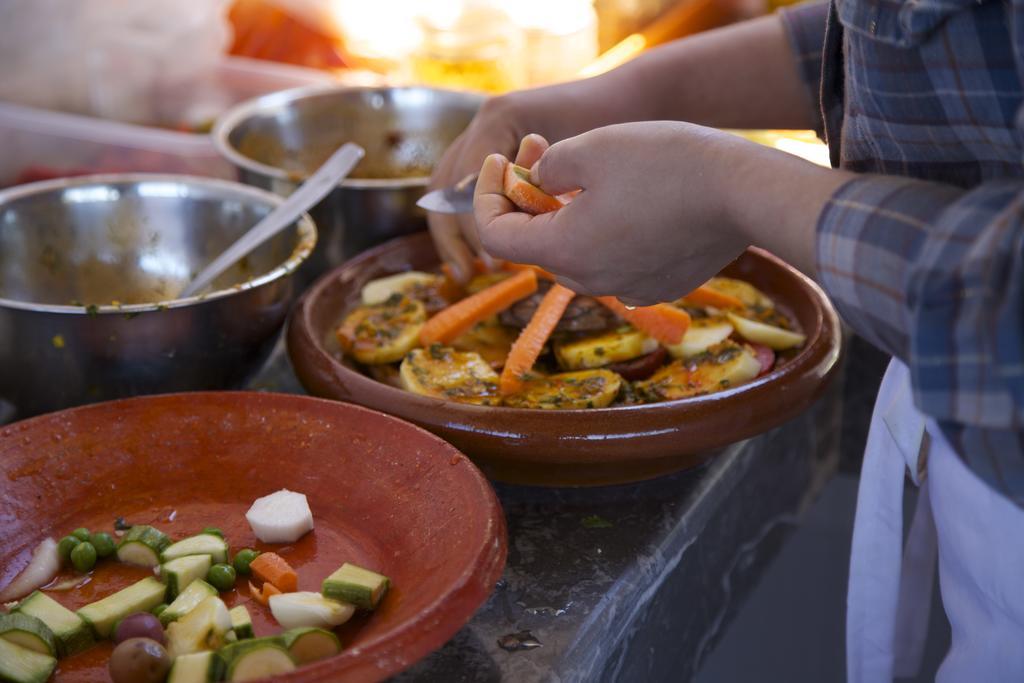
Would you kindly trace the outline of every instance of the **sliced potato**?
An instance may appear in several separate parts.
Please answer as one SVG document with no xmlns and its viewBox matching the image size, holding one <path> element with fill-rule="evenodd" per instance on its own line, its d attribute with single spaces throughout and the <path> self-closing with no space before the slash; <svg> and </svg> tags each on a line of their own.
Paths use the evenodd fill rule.
<svg viewBox="0 0 1024 683">
<path fill-rule="evenodd" d="M 602 369 L 564 373 L 528 380 L 520 393 L 505 397 L 505 405 L 517 408 L 568 409 L 601 408 L 610 405 L 615 399 L 622 384 L 622 378 L 614 372 Z"/>
<path fill-rule="evenodd" d="M 733 327 L 726 318 L 719 316 L 710 316 L 698 318 L 691 318 L 691 323 L 680 343 L 665 347 L 674 358 L 690 358 L 704 352 L 711 347 L 727 339 L 733 333 Z"/>
<path fill-rule="evenodd" d="M 498 388 L 499 377 L 493 369 L 478 353 L 457 351 L 451 348 L 434 345 L 427 349 L 416 349 L 406 356 L 400 367 L 400 375 L 405 390 L 422 395 L 465 403 L 481 405 L 499 405 L 501 401 Z"/>
<path fill-rule="evenodd" d="M 503 367 L 512 345 L 516 338 L 516 332 L 500 323 L 497 315 L 479 323 L 451 343 L 456 350 L 476 352 L 495 369 L 499 369 Z"/>
<path fill-rule="evenodd" d="M 382 305 L 358 307 L 347 316 L 337 330 L 336 335 L 343 350 L 360 362 L 369 365 L 397 362 L 418 344 L 419 332 L 428 317 L 423 303 L 400 295 L 395 295 Z"/>
<path fill-rule="evenodd" d="M 805 335 L 787 330 L 771 325 L 751 320 L 729 313 L 728 318 L 735 327 L 737 332 L 746 340 L 766 346 L 777 351 L 784 350 L 803 345 L 806 340 Z"/>
<path fill-rule="evenodd" d="M 560 366 L 568 371 L 603 367 L 612 363 L 627 361 L 650 353 L 657 348 L 657 342 L 651 339 L 641 332 L 631 327 L 620 327 L 612 331 L 562 342 L 555 344 L 554 352 Z"/>
<path fill-rule="evenodd" d="M 639 395 L 650 401 L 672 400 L 711 393 L 747 382 L 759 374 L 761 366 L 755 354 L 747 347 L 728 340 L 710 348 L 706 353 L 689 360 L 676 360 L 655 373 L 647 380 L 634 383 L 634 388 Z"/>
<path fill-rule="evenodd" d="M 737 279 L 724 277 L 715 277 L 705 283 L 706 287 L 720 293 L 730 295 L 742 301 L 745 306 L 759 308 L 770 308 L 774 307 L 773 301 L 757 288 L 745 281 Z"/>
<path fill-rule="evenodd" d="M 425 288 L 437 288 L 443 280 L 442 276 L 418 271 L 409 271 L 369 281 L 361 290 L 362 305 L 369 306 L 384 304 L 395 294 L 408 295 L 418 289 Z"/>
<path fill-rule="evenodd" d="M 465 288 L 467 293 L 471 295 L 479 292 L 512 276 L 514 273 L 503 271 L 495 271 L 477 275 L 470 279 Z"/>
</svg>

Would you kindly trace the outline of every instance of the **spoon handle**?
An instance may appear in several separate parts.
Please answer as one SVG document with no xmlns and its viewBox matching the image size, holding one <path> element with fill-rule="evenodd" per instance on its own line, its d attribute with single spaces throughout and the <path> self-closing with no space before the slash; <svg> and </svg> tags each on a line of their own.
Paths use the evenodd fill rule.
<svg viewBox="0 0 1024 683">
<path fill-rule="evenodd" d="M 203 269 L 185 288 L 178 298 L 193 296 L 204 289 L 239 260 L 297 220 L 301 214 L 321 200 L 347 176 L 366 153 L 361 147 L 353 143 L 346 143 L 340 148 L 314 173 L 305 180 L 299 188 Z"/>
</svg>

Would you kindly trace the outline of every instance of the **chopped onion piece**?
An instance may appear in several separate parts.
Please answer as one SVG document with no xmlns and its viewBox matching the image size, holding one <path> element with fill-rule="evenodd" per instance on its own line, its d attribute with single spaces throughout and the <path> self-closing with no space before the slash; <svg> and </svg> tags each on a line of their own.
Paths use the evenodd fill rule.
<svg viewBox="0 0 1024 683">
<path fill-rule="evenodd" d="M 350 619 L 355 610 L 353 605 L 326 598 L 319 593 L 311 592 L 295 592 L 274 595 L 269 598 L 269 606 L 274 617 L 283 628 L 288 629 L 304 627 L 315 627 L 329 629 L 344 623 Z"/>
<path fill-rule="evenodd" d="M 256 537 L 264 543 L 287 543 L 296 541 L 303 535 L 314 528 L 313 518 L 306 496 L 303 494 L 283 489 L 272 494 L 256 499 L 245 515 Z"/>
<path fill-rule="evenodd" d="M 24 597 L 36 589 L 52 581 L 59 571 L 60 561 L 56 542 L 51 538 L 47 538 L 38 545 L 34 551 L 29 565 L 0 593 L 0 603 Z"/>
</svg>

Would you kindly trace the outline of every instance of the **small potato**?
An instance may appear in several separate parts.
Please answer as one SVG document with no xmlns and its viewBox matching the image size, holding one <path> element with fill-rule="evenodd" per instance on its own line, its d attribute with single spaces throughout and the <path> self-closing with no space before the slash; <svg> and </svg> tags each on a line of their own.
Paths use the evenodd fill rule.
<svg viewBox="0 0 1024 683">
<path fill-rule="evenodd" d="M 579 370 L 603 367 L 613 363 L 624 362 L 650 353 L 656 349 L 658 344 L 643 333 L 631 327 L 621 327 L 613 331 L 562 342 L 555 345 L 554 351 L 560 367 L 569 370 Z"/>
<path fill-rule="evenodd" d="M 503 367 L 512 345 L 516 338 L 516 332 L 500 323 L 496 316 L 476 324 L 469 330 L 454 340 L 451 346 L 458 350 L 478 353 L 492 368 L 499 369 Z"/>
<path fill-rule="evenodd" d="M 131 638 L 120 643 L 111 654 L 108 666 L 113 683 L 163 683 L 171 666 L 171 659 L 162 645 L 148 638 Z"/>
<path fill-rule="evenodd" d="M 729 338 L 733 331 L 733 327 L 726 318 L 719 316 L 708 316 L 704 317 L 694 317 L 681 342 L 667 347 L 671 355 L 675 358 L 690 358 L 706 351 L 711 347 Z"/>
<path fill-rule="evenodd" d="M 745 281 L 726 277 L 715 277 L 708 281 L 705 286 L 720 293 L 730 295 L 742 301 L 745 306 L 753 308 L 774 308 L 774 302 L 757 288 Z"/>
<path fill-rule="evenodd" d="M 617 396 L 622 385 L 622 378 L 615 373 L 604 369 L 564 373 L 528 380 L 521 392 L 505 397 L 505 405 L 516 408 L 571 409 L 604 408 L 611 404 Z"/>
<path fill-rule="evenodd" d="M 472 352 L 462 352 L 438 345 L 434 345 L 427 349 L 416 349 L 407 355 L 400 366 L 400 377 L 406 390 L 422 395 L 465 403 L 481 405 L 499 405 L 501 401 L 498 388 L 498 376 L 493 369 L 479 354 Z"/>
<path fill-rule="evenodd" d="M 419 333 L 428 316 L 423 303 L 400 295 L 396 295 L 383 304 L 372 306 L 360 306 L 348 314 L 336 332 L 339 343 L 344 351 L 363 364 L 370 365 L 398 362 L 418 344 Z"/>
<path fill-rule="evenodd" d="M 761 364 L 755 354 L 747 347 L 728 340 L 710 348 L 703 354 L 688 360 L 676 360 L 655 373 L 647 380 L 635 383 L 633 387 L 639 396 L 648 401 L 673 400 L 707 394 L 733 387 L 757 377 L 761 370 Z"/>
</svg>

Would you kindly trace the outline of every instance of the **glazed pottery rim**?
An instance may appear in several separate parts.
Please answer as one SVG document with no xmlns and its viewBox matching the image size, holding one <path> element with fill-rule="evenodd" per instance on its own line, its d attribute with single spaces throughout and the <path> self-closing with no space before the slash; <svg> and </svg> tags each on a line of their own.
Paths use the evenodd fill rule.
<svg viewBox="0 0 1024 683">
<path fill-rule="evenodd" d="M 199 404 L 203 399 L 226 396 L 275 402 L 316 403 L 327 409 L 375 415 L 388 421 L 397 422 L 438 446 L 450 466 L 453 455 L 463 462 L 478 493 L 484 506 L 475 508 L 477 514 L 483 512 L 488 521 L 475 555 L 452 584 L 413 617 L 353 648 L 344 649 L 338 654 L 326 659 L 306 664 L 287 674 L 258 680 L 332 680 L 329 675 L 341 664 L 354 659 L 387 657 L 400 665 L 379 669 L 380 680 L 395 675 L 412 666 L 439 648 L 464 626 L 488 599 L 502 575 L 507 561 L 508 543 L 504 511 L 491 484 L 476 464 L 452 444 L 429 431 L 403 418 L 357 404 L 299 394 L 242 390 L 238 391 L 213 391 L 179 392 L 129 397 L 68 408 L 0 426 L 0 433 L 5 435 L 36 423 L 54 420 L 64 416 L 131 403 L 143 403 L 151 401 L 191 399 L 186 405 Z M 474 578 L 481 578 L 479 585 L 485 586 L 480 600 L 473 599 L 471 608 L 463 607 L 448 613 L 452 617 L 444 618 L 442 610 L 446 605 L 459 604 L 458 597 L 474 594 Z M 387 654 L 389 643 L 399 642 L 404 651 L 411 650 L 413 656 L 407 661 L 399 661 L 396 654 Z M 407 642 L 409 635 L 427 623 L 432 627 L 421 631 L 425 633 L 420 646 Z"/>
<path fill-rule="evenodd" d="M 769 251 L 752 246 L 746 251 L 782 269 L 799 282 L 813 304 L 815 316 L 822 322 L 809 332 L 805 343 L 796 355 L 767 373 L 748 382 L 714 393 L 660 402 L 599 408 L 567 409 L 542 409 L 476 405 L 416 394 L 378 381 L 341 362 L 325 347 L 323 339 L 316 338 L 310 319 L 312 307 L 321 297 L 325 290 L 337 284 L 347 272 L 360 270 L 364 264 L 397 247 L 401 241 L 415 238 L 421 232 L 391 240 L 361 254 L 323 275 L 301 298 L 288 322 L 289 329 L 296 324 L 296 316 L 303 319 L 298 331 L 319 355 L 347 379 L 352 378 L 355 387 L 369 387 L 382 392 L 381 397 L 403 402 L 408 405 L 425 408 L 450 407 L 461 412 L 467 417 L 481 415 L 517 417 L 547 415 L 554 419 L 560 417 L 627 415 L 637 413 L 648 415 L 672 414 L 697 406 L 708 406 L 727 401 L 752 390 L 797 374 L 804 366 L 816 364 L 821 353 L 820 345 L 829 343 L 824 337 L 832 330 L 839 332 L 839 317 L 819 284 Z M 840 347 L 836 345 L 832 355 L 838 355 Z M 286 333 L 289 343 L 291 335 Z"/>
<path fill-rule="evenodd" d="M 88 315 L 133 314 L 182 308 L 232 296 L 241 292 L 253 290 L 282 279 L 294 273 L 312 253 L 316 245 L 318 236 L 316 224 L 305 211 L 296 222 L 298 235 L 296 243 L 287 259 L 267 272 L 224 289 L 183 298 L 136 304 L 96 304 L 90 305 L 48 304 L 0 297 L 0 307 L 43 313 L 53 313 L 71 315 Z M 129 173 L 106 173 L 38 181 L 0 190 L 0 210 L 9 203 L 43 193 L 92 185 L 137 185 L 145 183 L 168 184 L 189 187 L 208 187 L 221 192 L 223 199 L 246 199 L 270 206 L 272 210 L 284 202 L 284 198 L 271 192 L 233 181 L 187 174 L 177 174 L 133 172 Z"/>
<path fill-rule="evenodd" d="M 216 118 L 211 134 L 214 146 L 223 157 L 238 168 L 278 181 L 284 181 L 294 185 L 302 182 L 304 176 L 264 162 L 242 153 L 230 139 L 233 132 L 250 118 L 266 109 L 286 105 L 307 98 L 351 92 L 380 93 L 395 91 L 440 93 L 467 101 L 474 101 L 481 105 L 486 96 L 476 92 L 414 85 L 394 86 L 353 86 L 338 84 L 315 84 L 283 90 L 251 98 L 235 105 Z M 346 178 L 338 186 L 347 189 L 372 189 L 386 190 L 427 187 L 431 177 L 427 175 L 398 178 Z"/>
</svg>

